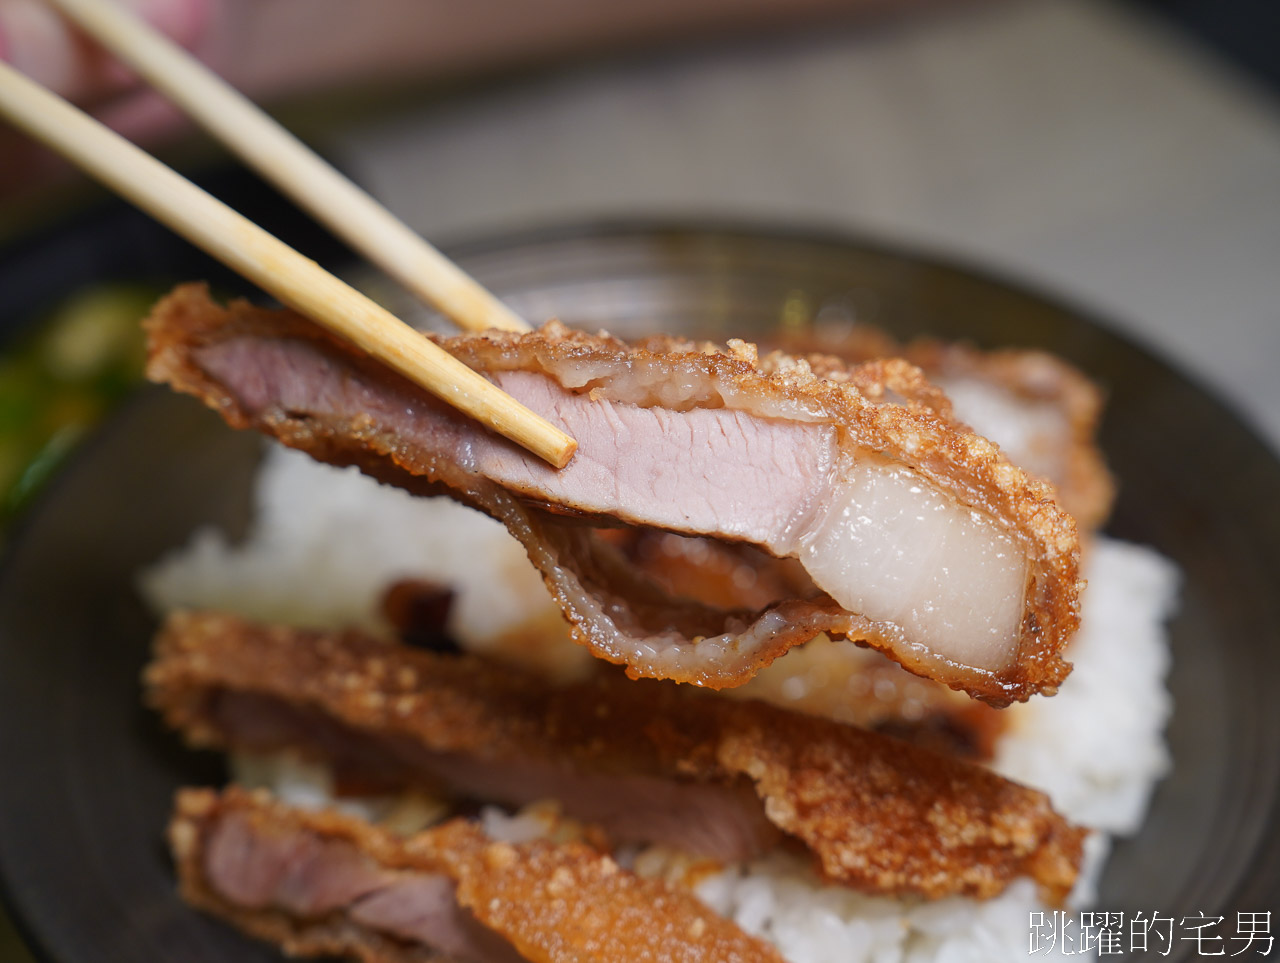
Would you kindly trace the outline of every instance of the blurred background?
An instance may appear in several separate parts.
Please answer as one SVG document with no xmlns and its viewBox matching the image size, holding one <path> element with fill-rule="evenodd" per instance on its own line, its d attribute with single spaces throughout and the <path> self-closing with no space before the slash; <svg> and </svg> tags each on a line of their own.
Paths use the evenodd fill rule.
<svg viewBox="0 0 1280 963">
<path fill-rule="evenodd" d="M 551 224 L 637 217 L 833 228 L 953 256 L 1060 294 L 1090 309 L 1223 396 L 1276 447 L 1280 438 L 1280 5 L 1272 0 L 755 0 L 480 0 L 464 4 L 402 0 L 135 0 L 134 7 L 279 116 L 436 244 Z M 72 446 L 135 383 L 139 362 L 135 319 L 166 278 L 168 240 L 0 124 L 0 481 L 6 516 L 16 513 Z M 0 0 L 0 57 L 81 103 L 323 262 L 341 258 L 341 248 L 250 178 L 93 46 L 66 30 L 38 0 Z M 21 952 L 0 919 L 0 959 Z M 156 247 L 142 272 L 133 245 Z"/>
</svg>

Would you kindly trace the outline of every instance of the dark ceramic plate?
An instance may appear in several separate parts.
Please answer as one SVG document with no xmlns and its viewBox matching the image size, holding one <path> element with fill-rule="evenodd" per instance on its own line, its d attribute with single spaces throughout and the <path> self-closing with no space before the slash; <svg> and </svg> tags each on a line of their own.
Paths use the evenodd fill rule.
<svg viewBox="0 0 1280 963">
<path fill-rule="evenodd" d="M 1182 916 L 1205 912 L 1235 921 L 1235 911 L 1280 911 L 1280 835 L 1275 824 L 1280 743 L 1280 606 L 1275 591 L 1280 555 L 1280 466 L 1264 445 L 1225 408 L 1166 365 L 1060 303 L 976 271 L 843 238 L 766 231 L 623 226 L 538 233 L 454 249 L 463 264 L 529 316 L 624 330 L 651 327 L 742 335 L 819 313 L 873 321 L 905 337 L 925 331 L 987 345 L 1016 344 L 1046 348 L 1073 360 L 1100 381 L 1112 396 L 1101 439 L 1122 486 L 1111 533 L 1156 547 L 1179 563 L 1185 575 L 1181 610 L 1172 628 L 1176 713 L 1169 731 L 1176 767 L 1157 792 L 1144 831 L 1116 849 L 1103 882 L 1102 908 Z M 185 909 L 176 898 L 161 838 L 171 792 L 180 783 L 218 778 L 215 761 L 183 753 L 139 705 L 138 677 L 152 625 L 132 589 L 132 572 L 210 520 L 234 528 L 244 522 L 249 481 L 259 450 L 256 438 L 231 432 L 193 402 L 157 391 L 145 393 L 117 416 L 61 477 L 13 538 L 0 589 L 0 867 L 13 910 L 38 948 L 58 962 L 268 959 L 272 954 Z M 1180 942 L 1171 958 L 1190 959 L 1195 945 Z"/>
</svg>

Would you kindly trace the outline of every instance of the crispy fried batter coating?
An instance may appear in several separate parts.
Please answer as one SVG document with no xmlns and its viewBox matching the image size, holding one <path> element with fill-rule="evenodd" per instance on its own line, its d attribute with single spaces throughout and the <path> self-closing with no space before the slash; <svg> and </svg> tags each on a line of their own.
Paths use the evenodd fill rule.
<svg viewBox="0 0 1280 963">
<path fill-rule="evenodd" d="M 836 881 L 856 879 L 863 890 L 936 897 L 958 893 L 985 899 L 1000 893 L 1015 875 L 1035 878 L 1047 900 L 1065 900 L 1078 874 L 1084 831 L 1065 822 L 1053 811 L 1046 796 L 978 768 L 962 764 L 939 765 L 935 753 L 861 733 L 857 738 L 813 739 L 817 727 L 806 717 L 793 714 L 743 712 L 717 746 L 717 761 L 725 768 L 751 777 L 771 821 L 804 842 L 817 857 L 822 875 Z"/>
<path fill-rule="evenodd" d="M 1053 812 L 1045 796 L 985 770 L 884 736 L 754 702 L 733 700 L 669 683 L 628 681 L 606 671 L 583 683 L 558 688 L 473 657 L 444 657 L 376 640 L 355 632 L 329 633 L 263 626 L 221 614 L 175 613 L 157 638 L 155 661 L 146 669 L 147 700 L 195 746 L 226 748 L 230 739 L 214 711 L 220 692 L 256 693 L 321 714 L 356 732 L 411 742 L 435 752 L 464 754 L 496 765 L 542 760 L 580 772 L 651 775 L 682 783 L 751 787 L 768 821 L 805 844 L 828 879 L 865 891 L 936 898 L 957 893 L 990 898 L 1020 874 L 1033 877 L 1051 901 L 1065 897 L 1078 870 L 1084 833 Z"/>
<path fill-rule="evenodd" d="M 914 644 L 901 624 L 849 611 L 827 596 L 787 599 L 762 611 L 727 611 L 680 601 L 648 584 L 573 519 L 610 521 L 570 504 L 551 503 L 520 484 L 495 482 L 458 464 L 475 429 L 428 395 L 291 313 L 265 311 L 239 301 L 226 310 L 212 303 L 201 286 L 185 286 L 161 301 L 147 322 L 150 344 L 149 377 L 201 398 L 235 427 L 254 427 L 331 464 L 355 464 L 371 475 L 421 494 L 445 492 L 500 519 L 523 544 L 570 622 L 573 637 L 602 659 L 626 665 L 632 677 L 668 678 L 716 688 L 740 685 L 789 648 L 825 631 L 878 647 L 910 669 L 999 706 L 1055 690 L 1070 669 L 1059 653 L 1079 622 L 1078 540 L 1073 520 L 1053 502 L 1052 490 L 1009 463 L 994 445 L 952 420 L 946 402 L 910 363 L 892 358 L 842 370 L 841 378 L 820 379 L 807 362 L 778 355 L 757 359 L 754 346 L 737 342 L 721 350 L 665 338 L 636 349 L 610 337 L 572 332 L 556 324 L 527 335 L 499 334 L 442 339 L 442 347 L 495 379 L 511 373 L 558 385 L 554 390 L 614 404 L 613 413 L 660 408 L 664 417 L 732 408 L 763 432 L 766 424 L 823 425 L 835 430 L 841 452 L 859 464 L 886 460 L 1011 537 L 1026 565 L 1026 582 L 1007 632 L 991 664 L 971 663 L 942 651 L 950 635 L 942 632 L 934 646 Z M 265 396 L 250 404 L 202 366 L 202 352 L 221 352 L 218 363 L 233 371 L 261 348 L 262 379 L 285 382 L 319 406 L 302 411 L 271 398 L 272 386 L 251 381 L 244 390 Z M 612 520 L 648 525 L 623 498 Z M 434 439 L 424 446 L 406 440 L 418 429 Z M 669 403 L 670 390 L 693 393 Z M 550 477 L 533 465 L 540 486 Z M 957 618 L 973 610 L 967 605 L 954 608 Z"/>
</svg>

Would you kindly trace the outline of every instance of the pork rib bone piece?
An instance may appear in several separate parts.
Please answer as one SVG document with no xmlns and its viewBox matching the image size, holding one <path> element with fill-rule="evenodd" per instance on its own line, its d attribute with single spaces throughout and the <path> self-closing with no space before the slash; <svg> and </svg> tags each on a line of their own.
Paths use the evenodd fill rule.
<svg viewBox="0 0 1280 963">
<path fill-rule="evenodd" d="M 843 380 L 817 379 L 806 364 L 777 354 L 759 361 L 752 346 L 738 343 L 723 352 L 673 341 L 636 350 L 610 337 L 575 333 L 553 324 L 531 334 L 468 336 L 440 340 L 441 346 L 578 439 L 578 455 L 557 473 L 293 313 L 261 310 L 240 301 L 223 310 L 198 286 L 185 286 L 161 301 L 148 320 L 151 378 L 200 397 L 236 427 L 255 427 L 326 462 L 357 465 L 374 476 L 420 493 L 447 493 L 501 520 L 525 546 L 582 642 L 602 658 L 627 665 L 630 673 L 720 687 L 740 684 L 791 646 L 824 631 L 872 644 L 915 671 L 999 705 L 1055 688 L 1070 670 L 1058 653 L 1078 622 L 1078 543 L 1074 523 L 1054 502 L 1050 490 L 1007 462 L 994 445 L 951 422 L 944 399 L 905 361 L 885 360 L 850 369 Z M 776 556 L 797 558 L 825 596 L 782 601 L 760 612 L 729 612 L 675 602 L 633 574 L 622 558 L 576 523 L 633 524 L 753 544 Z"/>
</svg>

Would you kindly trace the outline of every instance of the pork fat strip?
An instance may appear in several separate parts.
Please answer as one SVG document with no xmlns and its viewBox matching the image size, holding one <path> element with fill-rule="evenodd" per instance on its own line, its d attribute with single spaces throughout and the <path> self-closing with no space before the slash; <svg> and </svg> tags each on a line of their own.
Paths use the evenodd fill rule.
<svg viewBox="0 0 1280 963">
<path fill-rule="evenodd" d="M 414 963 L 441 958 L 463 963 L 580 963 L 643 958 L 679 961 L 725 960 L 740 963 L 781 963 L 776 951 L 703 906 L 694 896 L 620 868 L 612 859 L 582 844 L 495 842 L 474 825 L 459 819 L 403 839 L 336 811 L 304 811 L 278 803 L 265 794 L 231 789 L 219 794 L 206 790 L 184 790 L 178 795 L 169 833 L 184 900 L 280 947 L 290 956 L 345 956 L 371 963 Z"/>
<path fill-rule="evenodd" d="M 1078 369 L 1051 354 L 1031 349 L 980 350 L 972 346 L 924 338 L 903 345 L 879 330 L 864 326 L 820 325 L 809 331 L 783 340 L 783 349 L 806 357 L 818 375 L 829 375 L 828 364 L 812 355 L 835 356 L 834 371 L 879 358 L 902 357 L 920 367 L 929 379 L 946 393 L 956 417 L 997 444 L 1017 466 L 1054 484 L 1060 503 L 1085 531 L 1096 529 L 1105 522 L 1114 499 L 1115 485 L 1095 439 L 1103 407 L 1102 390 Z"/>
<path fill-rule="evenodd" d="M 601 825 L 612 841 L 656 842 L 723 861 L 745 860 L 776 843 L 779 828 L 809 849 L 826 877 L 862 891 L 933 898 L 956 894 L 991 897 L 1019 875 L 1031 876 L 1049 899 L 1061 899 L 1075 881 L 1084 833 L 1056 815 L 1043 795 L 972 765 L 852 727 L 664 682 L 627 680 L 611 671 L 561 688 L 472 656 L 443 656 L 388 643 L 355 632 L 327 633 L 259 625 L 221 614 L 174 613 L 157 638 L 155 659 L 146 672 L 148 700 L 193 746 L 266 752 L 289 748 L 332 765 L 338 778 L 391 790 L 420 784 L 514 805 L 555 797 L 571 816 Z"/>
<path fill-rule="evenodd" d="M 1050 489 L 1007 462 L 993 444 L 947 420 L 940 395 L 905 361 L 884 361 L 846 370 L 840 382 L 815 378 L 806 364 L 778 355 L 760 363 L 751 345 L 695 350 L 681 342 L 635 350 L 613 338 L 575 333 L 553 324 L 528 335 L 493 334 L 442 339 L 441 346 L 578 439 L 578 454 L 558 473 L 374 362 L 355 353 L 294 313 L 262 311 L 242 302 L 222 310 L 196 285 L 165 298 L 149 317 L 150 377 L 200 397 L 236 427 L 255 427 L 324 461 L 351 465 L 417 492 L 446 492 L 498 518 L 521 540 L 572 624 L 575 639 L 633 674 L 720 687 L 739 684 L 789 647 L 824 631 L 871 643 L 911 669 L 999 705 L 1055 689 L 1070 669 L 1058 653 L 1078 623 L 1078 542 L 1073 521 L 1053 503 Z M 778 557 L 796 557 L 825 596 L 788 600 L 758 613 L 730 614 L 700 606 L 680 606 L 630 574 L 623 559 L 557 514 L 598 524 L 611 521 L 750 543 Z"/>
</svg>

